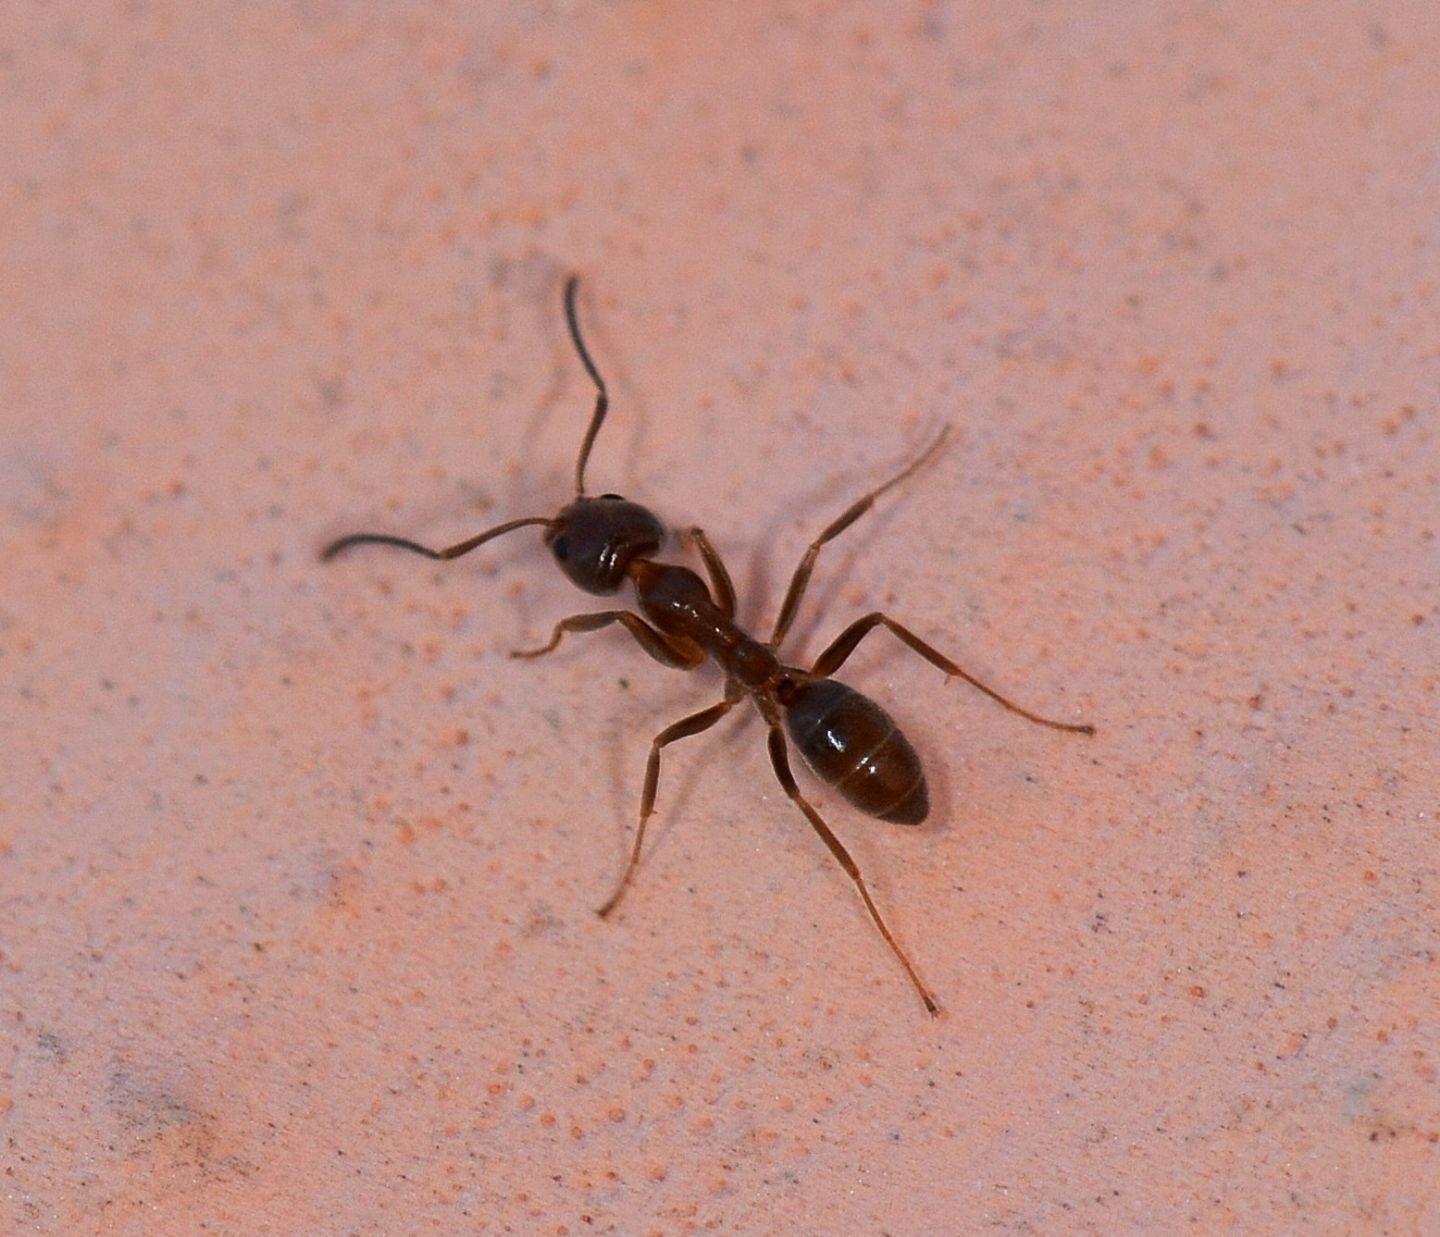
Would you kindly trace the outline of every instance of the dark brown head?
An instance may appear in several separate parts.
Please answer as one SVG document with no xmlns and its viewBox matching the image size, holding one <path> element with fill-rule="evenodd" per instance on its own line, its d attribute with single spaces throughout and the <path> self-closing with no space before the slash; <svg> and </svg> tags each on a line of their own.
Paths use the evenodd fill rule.
<svg viewBox="0 0 1440 1237">
<path fill-rule="evenodd" d="M 581 496 L 561 510 L 544 533 L 546 543 L 564 574 L 580 589 L 596 595 L 613 594 L 623 585 L 629 563 L 638 558 L 649 558 L 658 552 L 664 541 L 664 526 L 649 510 L 616 494 Z"/>
</svg>

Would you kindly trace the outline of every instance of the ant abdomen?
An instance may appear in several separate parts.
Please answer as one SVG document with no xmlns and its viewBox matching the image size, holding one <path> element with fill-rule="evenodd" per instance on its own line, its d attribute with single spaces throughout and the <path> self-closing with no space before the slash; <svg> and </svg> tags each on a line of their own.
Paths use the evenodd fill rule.
<svg viewBox="0 0 1440 1237">
<path fill-rule="evenodd" d="M 877 704 L 854 689 L 829 677 L 794 681 L 782 697 L 786 730 L 811 769 L 856 808 L 878 819 L 901 824 L 918 824 L 926 818 L 929 808 L 927 787 L 918 755 L 893 719 Z"/>
</svg>

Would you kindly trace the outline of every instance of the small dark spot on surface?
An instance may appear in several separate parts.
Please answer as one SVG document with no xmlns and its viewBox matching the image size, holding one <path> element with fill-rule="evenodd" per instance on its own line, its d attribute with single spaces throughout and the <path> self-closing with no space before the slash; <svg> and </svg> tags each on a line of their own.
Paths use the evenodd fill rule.
<svg viewBox="0 0 1440 1237">
<path fill-rule="evenodd" d="M 343 406 L 346 401 L 346 389 L 343 380 L 319 380 L 317 384 L 317 390 L 322 406 L 328 409 L 333 409 Z"/>
<path fill-rule="evenodd" d="M 65 1064 L 69 1058 L 69 1045 L 61 1036 L 53 1032 L 44 1031 L 37 1033 L 35 1041 L 37 1048 L 42 1055 L 61 1065 Z"/>
</svg>

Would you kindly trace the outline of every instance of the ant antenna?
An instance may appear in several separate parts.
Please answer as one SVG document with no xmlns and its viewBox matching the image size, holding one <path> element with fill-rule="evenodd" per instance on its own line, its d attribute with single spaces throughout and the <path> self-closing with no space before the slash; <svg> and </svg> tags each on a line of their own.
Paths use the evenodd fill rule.
<svg viewBox="0 0 1440 1237">
<path fill-rule="evenodd" d="M 947 422 L 940 430 L 937 436 L 921 455 L 899 473 L 872 491 L 871 498 L 878 497 L 907 479 L 922 468 L 942 449 L 954 427 Z"/>
<path fill-rule="evenodd" d="M 406 550 L 434 560 L 449 560 L 468 553 L 494 538 L 524 526 L 541 525 L 554 529 L 557 521 L 548 517 L 527 517 L 504 523 L 457 544 L 437 550 L 407 539 L 387 534 L 358 533 L 344 537 L 326 546 L 321 554 L 322 561 L 329 561 L 354 545 L 379 544 Z M 576 466 L 576 496 L 585 497 L 584 474 L 589 455 L 608 411 L 608 393 L 604 382 L 584 343 L 578 323 L 576 305 L 579 277 L 572 274 L 564 285 L 564 308 L 569 333 L 581 360 L 597 391 L 595 409 L 581 446 Z"/>
<path fill-rule="evenodd" d="M 564 305 L 567 324 L 571 338 L 582 362 L 597 390 L 595 409 L 581 446 L 576 466 L 576 497 L 584 497 L 584 474 L 589 455 L 608 410 L 608 393 L 604 382 L 583 341 L 577 319 L 576 308 L 576 297 L 579 281 L 578 275 L 572 275 L 567 279 L 564 289 Z"/>
<path fill-rule="evenodd" d="M 555 521 L 547 517 L 525 517 L 501 524 L 454 545 L 436 550 L 410 540 L 387 534 L 358 533 L 344 537 L 328 545 L 321 553 L 321 561 L 329 561 L 350 547 L 362 544 L 382 544 L 407 550 L 434 560 L 449 560 L 466 554 L 493 539 L 521 527 L 535 525 L 554 527 Z"/>
</svg>

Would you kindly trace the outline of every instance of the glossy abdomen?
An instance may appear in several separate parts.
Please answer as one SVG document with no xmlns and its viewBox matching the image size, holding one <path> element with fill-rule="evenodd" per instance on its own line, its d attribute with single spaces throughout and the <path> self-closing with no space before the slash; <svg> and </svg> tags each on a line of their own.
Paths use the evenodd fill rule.
<svg viewBox="0 0 1440 1237">
<path fill-rule="evenodd" d="M 799 683 L 785 706 L 785 726 L 794 744 L 814 773 L 862 812 L 893 823 L 918 824 L 927 817 L 929 804 L 926 784 L 918 756 L 894 721 L 881 707 L 853 689 L 828 678 Z"/>
</svg>

